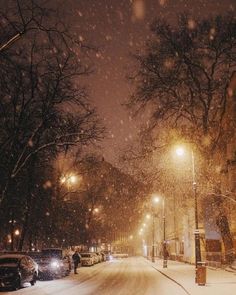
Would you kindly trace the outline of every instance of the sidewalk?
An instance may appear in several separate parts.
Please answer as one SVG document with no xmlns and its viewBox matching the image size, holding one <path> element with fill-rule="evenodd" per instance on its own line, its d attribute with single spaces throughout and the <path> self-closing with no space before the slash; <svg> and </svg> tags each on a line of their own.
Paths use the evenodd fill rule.
<svg viewBox="0 0 236 295">
<path fill-rule="evenodd" d="M 175 281 L 183 287 L 192 295 L 232 295 L 236 294 L 236 272 L 231 272 L 221 269 L 213 269 L 207 267 L 206 274 L 206 286 L 199 286 L 195 282 L 195 266 L 188 264 L 175 261 L 168 261 L 168 267 L 163 269 L 163 260 L 158 259 L 154 264 L 149 260 L 146 261 L 151 264 L 154 268 L 161 272 Z"/>
</svg>

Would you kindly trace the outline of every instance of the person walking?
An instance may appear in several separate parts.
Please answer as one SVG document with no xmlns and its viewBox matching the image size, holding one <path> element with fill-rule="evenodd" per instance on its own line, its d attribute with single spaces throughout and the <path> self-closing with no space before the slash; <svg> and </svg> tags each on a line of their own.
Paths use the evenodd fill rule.
<svg viewBox="0 0 236 295">
<path fill-rule="evenodd" d="M 81 259 L 80 259 L 81 257 L 77 249 L 72 256 L 74 267 L 74 274 L 77 274 L 78 273 L 77 270 L 79 264 Z"/>
</svg>

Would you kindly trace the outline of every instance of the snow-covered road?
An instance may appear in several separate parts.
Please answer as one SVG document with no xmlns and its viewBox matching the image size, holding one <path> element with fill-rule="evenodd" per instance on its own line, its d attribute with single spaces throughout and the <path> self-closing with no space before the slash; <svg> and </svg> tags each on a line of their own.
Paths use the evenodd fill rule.
<svg viewBox="0 0 236 295">
<path fill-rule="evenodd" d="M 183 289 L 173 282 L 161 274 L 156 270 L 142 258 L 127 258 L 103 263 L 90 267 L 83 267 L 79 269 L 79 274 L 76 275 L 72 274 L 66 278 L 49 281 L 40 281 L 33 287 L 28 287 L 12 292 L 0 292 L 0 295 L 10 294 L 21 295 L 25 294 L 28 295 L 79 295 L 155 295 L 186 295 Z"/>
</svg>

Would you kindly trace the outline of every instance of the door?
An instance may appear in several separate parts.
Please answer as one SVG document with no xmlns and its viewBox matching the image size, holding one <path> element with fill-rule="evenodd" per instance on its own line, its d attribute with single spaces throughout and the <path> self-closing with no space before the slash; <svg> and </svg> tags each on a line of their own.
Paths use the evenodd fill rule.
<svg viewBox="0 0 236 295">
<path fill-rule="evenodd" d="M 29 276 L 28 263 L 25 257 L 23 257 L 20 262 L 20 266 L 21 278 L 22 283 L 28 282 L 29 280 Z"/>
</svg>

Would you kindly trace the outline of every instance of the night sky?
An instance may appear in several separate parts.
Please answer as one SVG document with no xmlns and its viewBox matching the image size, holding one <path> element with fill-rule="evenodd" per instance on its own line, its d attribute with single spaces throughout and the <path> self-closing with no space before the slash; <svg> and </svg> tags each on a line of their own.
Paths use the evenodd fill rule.
<svg viewBox="0 0 236 295">
<path fill-rule="evenodd" d="M 94 58 L 96 70 L 94 74 L 88 79 L 87 83 L 91 98 L 98 110 L 99 114 L 104 121 L 108 134 L 108 138 L 102 143 L 104 158 L 116 165 L 118 158 L 119 150 L 124 148 L 125 144 L 131 144 L 137 134 L 139 126 L 138 120 L 132 120 L 128 113 L 121 104 L 125 102 L 132 90 L 126 78 L 132 64 L 130 53 L 143 48 L 147 39 L 151 37 L 149 29 L 149 25 L 153 19 L 161 16 L 166 18 L 169 22 L 174 23 L 180 13 L 186 12 L 194 16 L 205 17 L 212 14 L 217 14 L 220 12 L 235 11 L 236 7 L 236 0 L 131 0 L 67 0 L 65 7 L 72 14 L 73 24 L 74 28 L 79 32 L 84 40 L 93 44 L 99 47 L 100 51 Z"/>
</svg>

